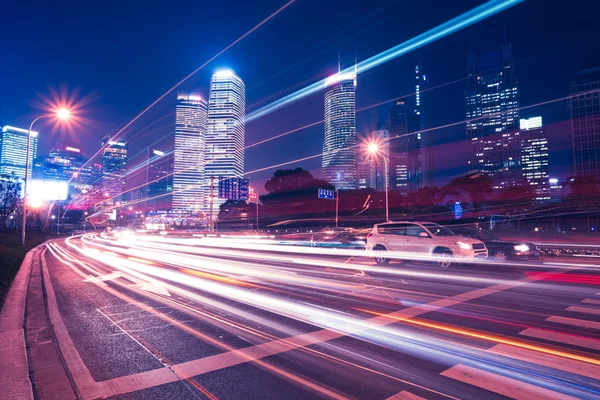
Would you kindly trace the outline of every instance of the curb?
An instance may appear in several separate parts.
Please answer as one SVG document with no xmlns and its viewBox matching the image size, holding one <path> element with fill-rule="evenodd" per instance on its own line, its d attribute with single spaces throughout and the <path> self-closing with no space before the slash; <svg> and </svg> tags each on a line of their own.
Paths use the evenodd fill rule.
<svg viewBox="0 0 600 400">
<path fill-rule="evenodd" d="M 30 250 L 26 255 L 10 288 L 0 315 L 0 354 L 3 354 L 0 358 L 0 385 L 3 389 L 0 397 L 13 399 L 34 400 L 32 385 L 29 373 L 29 363 L 25 341 L 24 327 L 25 323 L 24 315 L 30 275 L 33 263 L 34 253 L 35 255 L 45 243 Z"/>
</svg>

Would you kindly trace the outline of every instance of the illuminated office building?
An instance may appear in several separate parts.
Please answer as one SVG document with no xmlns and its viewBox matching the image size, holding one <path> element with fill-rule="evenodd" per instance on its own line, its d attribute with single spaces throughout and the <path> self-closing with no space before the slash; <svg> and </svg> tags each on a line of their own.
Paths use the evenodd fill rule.
<svg viewBox="0 0 600 400">
<path fill-rule="evenodd" d="M 58 180 L 70 181 L 72 177 L 75 181 L 79 176 L 79 170 L 83 165 L 85 161 L 84 154 L 77 148 L 68 146 L 63 149 L 52 149 L 47 156 L 39 156 L 34 160 L 32 169 L 33 177 L 37 179 Z"/>
<path fill-rule="evenodd" d="M 177 98 L 176 111 L 176 121 L 173 168 L 173 179 L 172 210 L 179 212 L 201 212 L 204 204 L 205 151 L 206 145 L 207 105 L 203 98 L 197 95 L 179 93 Z M 160 173 L 159 169 L 168 169 L 168 161 L 158 159 L 154 161 L 153 172 Z M 149 187 L 149 190 L 166 191 L 168 182 L 164 181 L 162 186 L 160 185 Z"/>
<path fill-rule="evenodd" d="M 224 203 L 227 199 L 217 199 L 217 192 L 219 185 L 219 180 L 231 178 L 242 178 L 244 173 L 245 118 L 245 86 L 243 81 L 230 70 L 222 70 L 215 73 L 211 79 L 208 109 L 208 114 L 206 138 L 206 151 L 205 156 L 206 160 L 204 192 L 205 203 L 203 209 L 208 213 L 210 206 L 210 182 L 213 177 L 213 212 L 218 214 L 220 204 Z"/>
<path fill-rule="evenodd" d="M 24 178 L 25 174 L 28 135 L 29 130 L 10 126 L 3 126 L 0 133 L 0 174 L 10 174 L 14 173 L 17 177 Z M 38 132 L 32 131 L 30 140 L 29 163 L 30 168 L 27 175 L 30 179 L 32 175 L 32 164 L 37 154 L 38 138 Z"/>
<path fill-rule="evenodd" d="M 421 83 L 424 78 L 420 75 L 419 65 L 415 65 L 415 96 L 414 107 L 409 112 L 409 105 L 403 100 L 397 101 L 390 110 L 390 139 L 389 143 L 390 165 L 390 188 L 404 194 L 419 190 L 423 185 L 423 166 L 424 162 L 422 133 L 421 132 Z"/>
<path fill-rule="evenodd" d="M 122 199 L 122 194 L 125 188 L 125 181 L 124 176 L 127 170 L 128 148 L 127 142 L 120 140 L 111 140 L 110 135 L 106 135 L 101 142 L 103 150 L 102 162 L 103 176 L 102 183 L 104 192 L 109 194 L 109 200 L 118 200 Z"/>
<path fill-rule="evenodd" d="M 370 188 L 379 191 L 384 191 L 386 177 L 389 185 L 389 170 L 386 174 L 385 168 L 389 163 L 389 130 L 378 130 L 372 132 L 367 142 L 372 142 L 377 143 L 379 148 L 376 155 L 372 155 L 361 146 L 357 146 L 357 187 L 360 189 Z"/>
<path fill-rule="evenodd" d="M 590 59 L 587 66 L 576 75 L 571 84 L 571 98 L 570 103 L 573 145 L 574 172 L 576 176 L 592 176 L 600 179 L 600 66 L 593 64 Z"/>
<path fill-rule="evenodd" d="M 520 120 L 521 154 L 521 166 L 524 177 L 534 193 L 534 198 L 537 203 L 545 203 L 550 202 L 549 173 L 549 157 L 548 142 L 542 128 L 542 117 L 532 117 L 532 118 Z"/>
<path fill-rule="evenodd" d="M 518 87 L 510 44 L 503 47 L 502 52 L 496 52 L 477 57 L 472 51 L 468 57 L 469 80 L 468 89 L 465 93 L 466 117 L 466 132 L 470 153 L 468 171 L 473 172 L 480 172 L 488 174 L 494 181 L 494 188 L 500 188 L 509 187 L 522 181 L 522 173 L 520 164 L 521 142 L 519 135 L 519 112 Z"/>
<path fill-rule="evenodd" d="M 357 185 L 357 169 L 356 146 L 357 145 L 355 107 L 356 81 L 356 72 L 339 73 L 328 78 L 325 82 L 327 89 L 325 96 L 324 119 L 324 140 L 322 158 L 322 169 L 323 179 L 331 183 L 338 189 L 355 189 Z"/>
</svg>

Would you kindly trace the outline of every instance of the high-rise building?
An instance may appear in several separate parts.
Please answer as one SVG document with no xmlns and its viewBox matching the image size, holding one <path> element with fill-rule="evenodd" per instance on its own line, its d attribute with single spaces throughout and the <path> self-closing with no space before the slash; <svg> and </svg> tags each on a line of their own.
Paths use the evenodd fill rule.
<svg viewBox="0 0 600 400">
<path fill-rule="evenodd" d="M 227 199 L 218 199 L 216 189 L 219 185 L 219 180 L 230 178 L 243 178 L 244 170 L 245 118 L 245 86 L 243 81 L 230 70 L 218 71 L 212 76 L 209 95 L 205 158 L 206 162 L 204 187 L 205 193 L 205 203 L 203 210 L 209 213 L 210 203 L 210 196 L 211 178 L 213 178 L 213 212 L 218 214 L 219 206 Z"/>
<path fill-rule="evenodd" d="M 355 189 L 357 185 L 357 170 L 356 147 L 357 142 L 355 110 L 356 72 L 339 73 L 328 78 L 325 82 L 326 87 L 324 113 L 324 140 L 322 158 L 322 171 L 323 179 L 331 183 L 338 189 Z"/>
<path fill-rule="evenodd" d="M 360 146 L 357 147 L 357 187 L 361 189 L 369 188 L 384 192 L 387 178 L 388 186 L 390 181 L 389 170 L 386 172 L 385 168 L 389 165 L 390 158 L 389 145 L 389 130 L 378 130 L 372 132 L 368 140 L 378 144 L 378 151 L 376 155 L 371 154 Z"/>
<path fill-rule="evenodd" d="M 9 174 L 14 173 L 17 177 L 24 178 L 25 174 L 27 147 L 28 136 L 29 130 L 8 126 L 3 126 L 0 135 L 0 174 Z M 31 166 L 37 154 L 38 138 L 38 132 L 31 131 L 29 157 L 30 168 L 28 172 L 28 178 L 32 177 L 32 171 Z"/>
<path fill-rule="evenodd" d="M 419 190 L 423 185 L 423 144 L 421 129 L 421 77 L 418 63 L 415 68 L 415 98 L 414 107 L 411 112 L 407 103 L 403 100 L 397 101 L 390 110 L 390 141 L 389 145 L 390 161 L 390 180 L 391 188 L 403 194 Z"/>
<path fill-rule="evenodd" d="M 518 87 L 510 44 L 503 47 L 502 52 L 489 53 L 483 56 L 476 56 L 472 51 L 468 57 L 469 81 L 468 89 L 465 93 L 466 117 L 466 133 L 470 150 L 469 171 L 487 173 L 493 178 L 495 188 L 509 187 L 522 181 L 522 173 L 520 164 L 521 142 L 519 135 L 519 112 Z"/>
<path fill-rule="evenodd" d="M 549 173 L 549 157 L 548 142 L 542 128 L 542 116 L 520 120 L 521 154 L 521 166 L 524 177 L 534 193 L 534 198 L 536 203 L 545 203 L 550 202 Z"/>
<path fill-rule="evenodd" d="M 68 181 L 72 179 L 76 181 L 79 174 L 79 169 L 83 166 L 85 159 L 84 155 L 79 148 L 67 146 L 63 149 L 51 149 L 48 156 L 40 156 L 35 159 L 33 163 L 32 170 L 33 178 L 53 180 L 61 180 Z"/>
<path fill-rule="evenodd" d="M 206 101 L 198 95 L 184 94 L 180 93 L 177 98 L 173 172 L 173 193 L 172 210 L 179 212 L 203 212 L 205 191 L 203 186 L 205 174 L 205 156 L 206 140 L 207 106 Z"/>
<path fill-rule="evenodd" d="M 406 103 L 402 100 L 395 103 L 390 110 L 389 152 L 390 188 L 404 194 L 408 193 L 409 146 L 409 139 L 408 116 Z"/>
<path fill-rule="evenodd" d="M 423 151 L 421 127 L 421 77 L 418 63 L 415 67 L 415 106 L 408 119 L 408 129 L 410 134 L 407 138 L 408 146 L 408 191 L 413 192 L 422 188 L 423 178 Z"/>
<path fill-rule="evenodd" d="M 572 81 L 571 90 L 572 96 L 570 102 L 574 158 L 574 172 L 576 176 L 593 176 L 600 179 L 600 66 L 591 63 L 579 72 Z"/>
<path fill-rule="evenodd" d="M 174 161 L 173 152 L 165 152 L 155 149 L 148 148 L 148 152 L 147 177 L 146 181 L 148 182 L 145 195 L 146 199 L 146 211 L 170 211 L 173 207 L 173 181 L 175 177 L 173 174 L 174 170 Z"/>
<path fill-rule="evenodd" d="M 106 135 L 102 140 L 102 146 L 104 150 L 102 159 L 103 173 L 104 174 L 103 179 L 105 184 L 111 185 L 118 181 L 122 186 L 123 177 L 127 169 L 128 145 L 126 141 L 115 141 L 110 139 L 110 135 Z"/>
</svg>

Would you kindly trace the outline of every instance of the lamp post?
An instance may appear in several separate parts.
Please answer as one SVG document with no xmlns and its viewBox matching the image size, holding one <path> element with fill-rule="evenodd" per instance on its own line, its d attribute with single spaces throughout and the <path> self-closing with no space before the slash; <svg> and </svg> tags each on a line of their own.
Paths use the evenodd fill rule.
<svg viewBox="0 0 600 400">
<path fill-rule="evenodd" d="M 62 120 L 66 120 L 70 118 L 72 113 L 67 108 L 62 108 L 57 110 L 52 114 L 47 114 L 41 115 L 34 119 L 31 123 L 28 132 L 26 154 L 25 173 L 24 177 L 23 190 L 24 198 L 23 196 L 22 213 L 21 240 L 21 244 L 24 245 L 25 243 L 26 232 L 27 202 L 27 185 L 29 165 L 29 157 L 31 142 L 31 137 L 34 123 L 43 118 L 52 117 L 58 118 Z"/>
<path fill-rule="evenodd" d="M 382 156 L 384 162 L 385 178 L 384 176 L 385 184 L 385 196 L 386 218 L 386 222 L 390 221 L 389 220 L 389 212 L 388 189 L 388 164 L 387 159 L 384 153 Z M 379 147 L 378 143 L 370 143 L 368 146 L 368 152 L 373 156 L 377 156 L 379 153 Z"/>
</svg>

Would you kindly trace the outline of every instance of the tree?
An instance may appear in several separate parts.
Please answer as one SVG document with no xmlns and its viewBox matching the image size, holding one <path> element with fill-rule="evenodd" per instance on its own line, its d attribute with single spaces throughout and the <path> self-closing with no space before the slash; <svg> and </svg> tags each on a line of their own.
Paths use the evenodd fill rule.
<svg viewBox="0 0 600 400">
<path fill-rule="evenodd" d="M 18 212 L 20 207 L 21 201 L 20 197 L 21 185 L 20 179 L 13 173 L 11 174 L 6 174 L 0 175 L 0 227 L 5 228 L 9 225 L 7 223 L 12 215 L 13 221 L 16 221 L 15 216 Z"/>
</svg>

